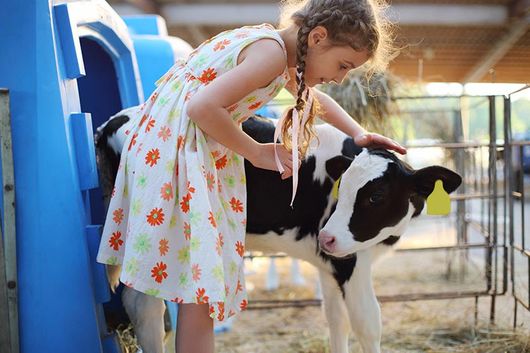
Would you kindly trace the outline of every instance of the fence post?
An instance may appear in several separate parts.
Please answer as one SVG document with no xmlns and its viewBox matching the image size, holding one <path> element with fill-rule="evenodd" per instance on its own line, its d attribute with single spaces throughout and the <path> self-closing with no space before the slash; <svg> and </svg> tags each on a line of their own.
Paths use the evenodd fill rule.
<svg viewBox="0 0 530 353">
<path fill-rule="evenodd" d="M 456 208 L 457 242 L 458 245 L 464 245 L 468 243 L 467 225 L 465 217 L 466 215 L 466 200 L 463 199 L 456 201 L 457 210 Z M 466 191 L 466 186 L 465 151 L 461 149 L 457 149 L 455 152 L 455 165 L 456 169 L 461 176 L 463 181 L 460 187 L 459 192 L 465 195 Z M 455 142 L 460 143 L 464 142 L 464 130 L 461 110 L 454 110 L 454 116 L 453 120 L 454 124 L 453 137 Z M 460 250 L 460 255 L 459 272 L 457 277 L 461 279 L 465 278 L 468 258 L 468 249 Z"/>
<path fill-rule="evenodd" d="M 0 266 L 3 270 L 0 274 L 0 301 L 0 319 L 9 325 L 3 325 L 5 329 L 0 330 L 0 348 L 1 352 L 14 353 L 19 353 L 18 310 L 18 292 L 16 250 L 15 205 L 14 167 L 13 160 L 10 116 L 9 105 L 9 91 L 6 89 L 0 89 L 0 129 L 1 151 L 3 204 L 3 235 L 1 233 L 0 240 Z"/>
</svg>

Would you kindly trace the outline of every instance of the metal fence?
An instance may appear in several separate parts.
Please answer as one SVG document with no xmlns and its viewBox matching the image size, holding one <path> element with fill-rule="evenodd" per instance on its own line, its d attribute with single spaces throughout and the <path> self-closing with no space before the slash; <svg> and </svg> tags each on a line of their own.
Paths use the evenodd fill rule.
<svg viewBox="0 0 530 353">
<path fill-rule="evenodd" d="M 530 311 L 530 242 L 524 219 L 530 221 L 527 191 L 529 176 L 524 173 L 525 168 L 530 166 L 524 159 L 526 152 L 530 161 L 530 141 L 513 141 L 511 122 L 514 99 L 524 91 L 519 91 L 507 96 L 411 97 L 397 97 L 398 110 L 394 137 L 407 145 L 409 162 L 416 168 L 431 164 L 441 164 L 458 172 L 463 178 L 463 184 L 452 197 L 452 213 L 445 217 L 422 215 L 419 219 L 426 224 L 434 225 L 426 231 L 450 234 L 438 241 L 419 245 L 404 239 L 404 246 L 398 248 L 395 256 L 429 257 L 438 256 L 443 260 L 434 271 L 443 272 L 448 281 L 440 287 L 411 286 L 405 291 L 388 288 L 384 291 L 377 291 L 380 302 L 434 299 L 475 298 L 475 321 L 477 317 L 479 297 L 489 298 L 489 313 L 490 323 L 495 321 L 497 297 L 511 292 L 515 300 L 514 317 L 514 327 L 517 322 L 517 309 L 520 305 Z M 251 301 L 251 308 L 257 309 L 320 304 L 318 299 L 270 300 L 260 298 Z M 422 276 L 430 270 L 422 268 L 416 275 Z"/>
<path fill-rule="evenodd" d="M 506 119 L 505 128 L 506 139 L 505 143 L 506 159 L 511 162 L 507 171 L 511 182 L 506 190 L 507 194 L 506 200 L 508 209 L 509 224 L 510 264 L 510 279 L 512 286 L 512 293 L 514 300 L 514 306 L 513 327 L 517 327 L 518 307 L 520 306 L 530 311 L 530 236 L 526 224 L 530 219 L 530 208 L 528 192 L 528 179 L 530 175 L 530 136 L 526 135 L 519 139 L 514 139 L 512 132 L 512 110 L 515 100 L 523 94 L 530 92 L 530 85 L 522 89 L 512 93 L 505 98 L 505 115 Z"/>
</svg>

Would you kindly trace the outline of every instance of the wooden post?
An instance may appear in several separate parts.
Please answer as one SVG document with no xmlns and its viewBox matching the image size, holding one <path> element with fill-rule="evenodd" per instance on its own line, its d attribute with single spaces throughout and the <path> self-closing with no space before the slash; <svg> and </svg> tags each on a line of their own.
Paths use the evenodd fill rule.
<svg viewBox="0 0 530 353">
<path fill-rule="evenodd" d="M 11 126 L 9 106 L 9 93 L 7 89 L 0 89 L 0 127 L 1 153 L 0 158 L 2 166 L 2 176 L 3 206 L 4 211 L 3 220 L 3 238 L 3 242 L 0 243 L 0 320 L 8 325 L 2 325 L 0 331 L 0 351 L 10 353 L 19 353 L 18 307 L 18 291 L 16 249 L 15 204 L 14 166 L 13 162 Z"/>
</svg>

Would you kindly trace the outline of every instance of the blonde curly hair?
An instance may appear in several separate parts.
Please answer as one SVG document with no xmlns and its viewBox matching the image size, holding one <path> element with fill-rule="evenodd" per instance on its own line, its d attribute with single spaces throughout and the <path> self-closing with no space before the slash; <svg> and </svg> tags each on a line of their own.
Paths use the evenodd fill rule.
<svg viewBox="0 0 530 353">
<path fill-rule="evenodd" d="M 385 70 L 389 60 L 392 56 L 392 36 L 391 23 L 382 16 L 383 10 L 388 6 L 381 0 L 283 0 L 281 4 L 282 8 L 281 12 L 280 27 L 287 27 L 292 24 L 298 27 L 297 39 L 296 68 L 297 94 L 295 106 L 289 109 L 282 128 L 282 138 L 287 148 L 291 148 L 289 131 L 292 126 L 292 115 L 294 108 L 301 114 L 306 104 L 304 93 L 306 88 L 305 79 L 305 70 L 308 45 L 308 36 L 312 29 L 318 26 L 323 26 L 327 30 L 330 43 L 335 46 L 349 46 L 358 51 L 365 49 L 369 52 L 369 60 L 363 67 L 368 75 Z M 313 127 L 315 118 L 319 111 L 318 101 L 314 99 L 310 112 L 310 116 L 305 126 L 301 127 L 302 134 L 299 146 L 301 154 L 305 155 L 310 140 L 315 134 Z"/>
</svg>

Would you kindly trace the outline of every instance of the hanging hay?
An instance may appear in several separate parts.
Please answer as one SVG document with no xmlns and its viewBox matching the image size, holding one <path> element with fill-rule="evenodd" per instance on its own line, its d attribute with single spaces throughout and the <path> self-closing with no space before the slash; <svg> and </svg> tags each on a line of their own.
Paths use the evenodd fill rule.
<svg viewBox="0 0 530 353">
<path fill-rule="evenodd" d="M 397 78 L 387 73 L 377 73 L 369 77 L 362 73 L 358 72 L 352 73 L 344 79 L 342 85 L 332 84 L 321 85 L 319 89 L 328 94 L 356 120 L 360 124 L 368 130 L 388 135 L 391 131 L 390 124 L 388 119 L 392 113 L 397 112 L 397 105 L 394 96 L 394 91 L 400 86 Z"/>
</svg>

